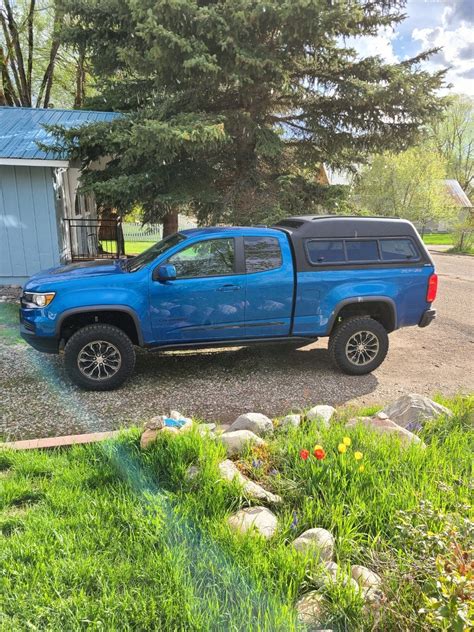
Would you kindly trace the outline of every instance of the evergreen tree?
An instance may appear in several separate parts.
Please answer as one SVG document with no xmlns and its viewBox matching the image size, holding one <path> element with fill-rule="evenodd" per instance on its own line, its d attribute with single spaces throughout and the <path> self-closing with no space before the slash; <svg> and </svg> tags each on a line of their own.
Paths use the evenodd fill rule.
<svg viewBox="0 0 474 632">
<path fill-rule="evenodd" d="M 125 211 L 138 201 L 143 206 L 146 220 L 166 218 L 168 230 L 178 208 L 192 208 L 202 221 L 257 221 L 290 212 L 314 212 L 324 192 L 316 177 L 317 165 L 324 162 L 338 168 L 362 162 L 369 154 L 385 150 L 402 151 L 416 140 L 422 127 L 442 110 L 443 103 L 436 93 L 443 81 L 443 72 L 430 74 L 419 66 L 433 51 L 397 64 L 387 64 L 377 56 L 360 59 L 345 43 L 346 37 L 375 35 L 379 28 L 394 26 L 402 20 L 405 1 L 339 0 L 64 0 L 68 19 L 67 39 L 77 48 L 85 49 L 93 66 L 99 95 L 88 106 L 121 111 L 125 115 L 112 123 L 94 125 L 81 131 L 58 133 L 58 146 L 66 146 L 86 165 L 102 154 L 112 158 L 104 171 L 87 171 L 84 181 L 102 202 Z"/>
</svg>

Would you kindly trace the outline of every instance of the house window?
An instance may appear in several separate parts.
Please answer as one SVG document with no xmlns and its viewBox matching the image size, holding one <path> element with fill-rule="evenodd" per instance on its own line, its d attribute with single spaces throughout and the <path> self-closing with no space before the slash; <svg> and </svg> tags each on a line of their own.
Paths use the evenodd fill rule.
<svg viewBox="0 0 474 632">
<path fill-rule="evenodd" d="M 229 275 L 234 274 L 235 268 L 235 256 L 234 239 L 230 238 L 226 239 L 218 239 L 202 241 L 191 245 L 170 257 L 168 263 L 176 267 L 177 278 L 192 278 Z"/>
<path fill-rule="evenodd" d="M 245 237 L 244 242 L 245 258 L 246 272 L 249 273 L 261 272 L 279 268 L 282 264 L 282 256 L 279 242 L 276 238 L 268 237 Z"/>
</svg>

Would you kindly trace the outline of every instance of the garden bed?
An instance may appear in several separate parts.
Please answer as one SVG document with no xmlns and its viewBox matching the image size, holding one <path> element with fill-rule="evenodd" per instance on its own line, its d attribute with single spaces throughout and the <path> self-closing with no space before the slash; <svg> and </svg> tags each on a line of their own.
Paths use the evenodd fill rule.
<svg viewBox="0 0 474 632">
<path fill-rule="evenodd" d="M 352 586 L 339 581 L 319 589 L 325 598 L 321 626 L 337 630 L 421 630 L 442 628 L 443 618 L 465 616 L 468 584 L 469 501 L 472 495 L 471 460 L 473 441 L 471 399 L 461 398 L 444 402 L 456 412 L 453 418 L 430 422 L 421 433 L 427 448 L 420 444 L 402 447 L 395 438 L 387 439 L 361 427 L 345 428 L 343 424 L 349 412 L 342 410 L 328 429 L 311 422 L 275 435 L 265 445 L 250 449 L 236 462 L 241 471 L 283 499 L 273 510 L 279 519 L 277 533 L 270 539 L 233 533 L 228 526 L 229 515 L 251 503 L 237 483 L 223 482 L 217 465 L 226 457 L 223 446 L 195 430 L 179 435 L 163 434 L 145 453 L 139 450 L 139 429 L 126 430 L 118 439 L 99 444 L 46 451 L 0 451 L 0 518 L 2 571 L 0 629 L 58 629 L 223 630 L 298 630 L 294 605 L 301 596 L 317 587 L 316 569 L 299 557 L 290 543 L 308 528 L 326 528 L 335 536 L 335 559 L 342 570 L 361 563 L 381 575 L 384 599 L 377 608 L 369 608 Z M 325 448 L 324 461 L 312 456 L 315 443 Z M 344 455 L 337 450 L 344 436 L 351 440 Z M 197 474 L 191 478 L 187 469 L 196 465 Z M 442 581 L 446 596 L 442 596 L 436 581 Z M 311 457 L 301 458 L 306 448 Z"/>
</svg>

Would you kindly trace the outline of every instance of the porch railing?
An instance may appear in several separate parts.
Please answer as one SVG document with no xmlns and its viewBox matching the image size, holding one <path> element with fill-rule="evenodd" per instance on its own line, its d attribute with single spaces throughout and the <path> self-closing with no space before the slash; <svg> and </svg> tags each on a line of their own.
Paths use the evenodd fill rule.
<svg viewBox="0 0 474 632">
<path fill-rule="evenodd" d="M 98 259 L 107 259 L 118 258 L 124 256 L 124 242 L 121 219 L 76 218 L 65 218 L 64 223 L 70 261 L 78 261 Z"/>
</svg>

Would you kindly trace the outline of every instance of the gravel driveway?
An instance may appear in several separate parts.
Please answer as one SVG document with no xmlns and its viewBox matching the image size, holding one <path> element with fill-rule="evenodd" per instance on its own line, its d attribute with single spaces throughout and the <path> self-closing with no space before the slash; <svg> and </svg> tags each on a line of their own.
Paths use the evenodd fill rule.
<svg viewBox="0 0 474 632">
<path fill-rule="evenodd" d="M 291 350 L 287 346 L 243 348 L 162 354 L 138 352 L 135 376 L 120 390 L 107 393 L 83 392 L 72 386 L 64 374 L 61 357 L 41 355 L 20 342 L 16 336 L 16 307 L 0 303 L 0 436 L 11 439 L 28 438 L 113 429 L 143 421 L 153 415 L 169 411 L 170 407 L 207 420 L 231 421 L 240 413 L 251 410 L 274 416 L 319 403 L 338 405 L 349 403 L 356 405 L 382 404 L 408 391 L 429 395 L 438 392 L 449 395 L 474 391 L 474 257 L 434 254 L 440 282 L 437 302 L 438 319 L 426 329 L 408 328 L 394 332 L 390 337 L 390 350 L 386 361 L 373 374 L 360 377 L 348 376 L 335 371 L 329 363 L 324 339 L 302 350 Z"/>
</svg>

